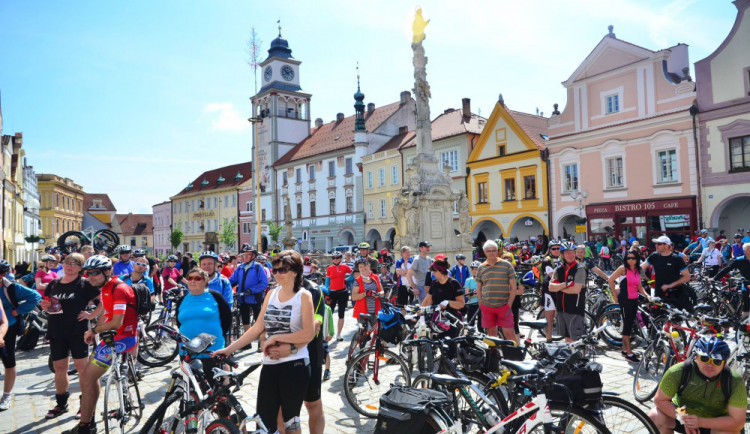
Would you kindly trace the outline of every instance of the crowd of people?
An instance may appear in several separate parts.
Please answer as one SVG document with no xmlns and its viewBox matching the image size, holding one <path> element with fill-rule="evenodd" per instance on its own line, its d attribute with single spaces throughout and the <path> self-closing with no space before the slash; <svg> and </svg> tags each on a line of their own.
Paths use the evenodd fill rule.
<svg viewBox="0 0 750 434">
<path fill-rule="evenodd" d="M 303 404 L 308 408 L 310 432 L 322 432 L 326 422 L 321 401 L 321 384 L 331 378 L 328 341 L 341 341 L 347 310 L 351 302 L 353 319 L 365 312 L 377 316 L 384 296 L 399 305 L 415 304 L 450 313 L 484 329 L 487 334 L 519 342 L 520 296 L 529 288 L 539 292 L 547 321 L 546 340 L 560 335 L 569 343 L 582 337 L 586 330 L 584 317 L 589 277 L 594 275 L 608 282 L 623 312 L 622 355 L 630 363 L 640 362 L 629 341 L 639 297 L 658 297 L 679 308 L 692 309 L 688 262 L 702 263 L 710 277 L 720 279 L 734 268 L 750 281 L 750 237 L 739 230 L 732 243 L 722 235 L 712 240 L 704 229 L 681 251 L 674 251 L 672 238 L 663 235 L 652 240 L 653 252 L 633 238 L 608 236 L 581 243 L 540 237 L 509 245 L 502 240 L 486 240 L 469 261 L 464 254 L 430 256 L 432 244 L 427 240 L 418 243 L 414 252 L 408 245 L 393 254 L 386 248 L 375 252 L 367 242 L 360 243 L 355 252 L 332 252 L 329 265 L 293 250 L 274 250 L 267 256 L 245 244 L 236 255 L 205 251 L 195 260 L 191 253 L 170 255 L 163 261 L 149 256 L 147 251 L 120 245 L 113 256 L 84 245 L 80 252 L 64 254 L 53 248 L 42 257 L 35 272 L 20 264 L 11 272 L 10 264 L 0 259 L 2 315 L 0 319 L 0 345 L 5 371 L 0 411 L 9 409 L 15 377 L 15 341 L 23 332 L 23 317 L 38 305 L 49 314 L 48 340 L 54 369 L 55 405 L 45 416 L 51 419 L 69 411 L 69 365 L 71 357 L 79 376 L 81 392 L 77 424 L 70 432 L 95 432 L 94 410 L 100 393 L 100 379 L 112 364 L 112 347 L 100 342 L 90 351 L 97 335 L 112 330 L 117 353 L 137 352 L 139 323 L 136 308 L 141 285 L 154 304 L 163 303 L 165 294 L 176 291 L 182 295 L 176 306 L 176 319 L 181 333 L 190 338 L 206 332 L 218 337 L 210 348 L 214 355 L 228 355 L 255 347 L 264 360 L 257 392 L 257 411 L 270 431 L 297 432 L 301 429 L 300 413 Z M 651 416 L 667 433 L 674 419 L 674 372 L 670 370 L 659 390 Z M 701 378 L 714 379 L 726 356 L 723 346 L 713 341 L 700 346 L 695 370 Z M 725 429 L 729 423 L 682 418 L 689 432 L 704 428 Z M 230 343 L 228 337 L 233 308 L 239 311 L 244 334 Z M 204 371 L 210 379 L 215 362 L 209 357 L 202 359 Z M 736 400 L 729 400 L 729 415 L 734 418 Z M 453 326 L 444 330 L 447 336 L 457 336 L 458 330 Z M 746 315 L 750 305 L 745 290 L 743 309 Z M 611 267 L 617 254 L 624 265 Z"/>
</svg>

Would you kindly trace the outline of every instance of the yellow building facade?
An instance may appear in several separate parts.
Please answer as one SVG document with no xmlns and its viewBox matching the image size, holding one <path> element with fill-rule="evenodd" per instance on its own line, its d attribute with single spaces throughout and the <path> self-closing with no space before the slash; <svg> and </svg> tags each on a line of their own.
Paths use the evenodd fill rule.
<svg viewBox="0 0 750 434">
<path fill-rule="evenodd" d="M 480 246 L 488 239 L 502 238 L 510 241 L 527 240 L 531 237 L 549 233 L 548 214 L 547 164 L 543 159 L 547 126 L 547 118 L 509 110 L 501 99 L 495 106 L 476 145 L 470 154 L 467 163 L 469 169 L 468 196 L 472 221 L 472 237 L 475 241 L 475 245 Z"/>
<path fill-rule="evenodd" d="M 58 237 L 69 230 L 82 230 L 83 212 L 83 199 L 84 195 L 82 187 L 69 178 L 65 178 L 52 174 L 37 174 L 37 187 L 40 197 L 41 206 L 39 211 L 42 224 L 42 233 L 47 245 L 55 245 Z"/>
</svg>

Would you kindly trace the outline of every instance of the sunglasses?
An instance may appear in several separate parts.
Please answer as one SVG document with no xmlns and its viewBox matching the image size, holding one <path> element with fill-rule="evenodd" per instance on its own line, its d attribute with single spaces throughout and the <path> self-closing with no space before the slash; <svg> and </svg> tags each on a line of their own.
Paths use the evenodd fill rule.
<svg viewBox="0 0 750 434">
<path fill-rule="evenodd" d="M 72 261 L 66 261 L 61 263 L 64 265 L 71 266 L 81 266 L 78 262 Z"/>
<path fill-rule="evenodd" d="M 281 267 L 277 268 L 272 268 L 272 270 L 271 270 L 273 274 L 285 274 L 289 272 L 290 270 L 290 268 L 286 267 Z"/>
<path fill-rule="evenodd" d="M 666 243 L 657 243 L 659 242 L 653 244 L 657 245 L 656 246 L 664 245 Z"/>
<path fill-rule="evenodd" d="M 146 263 L 134 262 L 134 265 L 141 266 L 145 267 L 149 265 Z"/>
<path fill-rule="evenodd" d="M 559 248 L 550 248 L 551 251 L 558 251 L 561 249 Z"/>
<path fill-rule="evenodd" d="M 104 273 L 101 271 L 89 271 L 88 270 L 87 275 L 91 277 L 95 277 L 100 275 Z"/>
<path fill-rule="evenodd" d="M 717 367 L 722 365 L 725 361 L 721 360 L 714 359 L 708 356 L 704 356 L 700 355 L 702 356 L 698 356 L 699 361 L 706 364 L 710 363 Z"/>
<path fill-rule="evenodd" d="M 189 276 L 185 279 L 188 281 L 193 282 L 203 281 L 205 279 L 201 276 Z"/>
<path fill-rule="evenodd" d="M 627 256 L 627 260 L 638 260 L 638 258 L 637 257 L 633 257 L 629 256 L 628 258 Z"/>
</svg>

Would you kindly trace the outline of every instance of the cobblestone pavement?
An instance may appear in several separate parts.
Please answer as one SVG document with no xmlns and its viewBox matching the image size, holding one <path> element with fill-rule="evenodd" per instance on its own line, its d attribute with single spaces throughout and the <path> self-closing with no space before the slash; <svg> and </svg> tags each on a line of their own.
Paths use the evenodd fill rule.
<svg viewBox="0 0 750 434">
<path fill-rule="evenodd" d="M 54 406 L 54 392 L 53 375 L 47 367 L 48 345 L 42 345 L 32 352 L 18 352 L 18 375 L 10 409 L 0 413 L 0 433 L 58 433 L 70 428 L 76 423 L 74 416 L 78 408 L 79 387 L 76 376 L 71 377 L 70 411 L 53 420 L 46 420 L 44 416 L 48 410 Z M 354 331 L 355 323 L 348 310 L 343 342 L 331 341 L 332 357 L 331 365 L 332 379 L 323 383 L 322 396 L 326 420 L 326 432 L 373 432 L 375 420 L 366 418 L 353 411 L 344 397 L 341 378 L 345 370 L 345 361 L 348 339 Z M 626 362 L 618 351 L 605 351 L 602 345 L 600 355 L 597 359 L 604 367 L 602 375 L 605 391 L 616 392 L 629 401 L 635 403 L 632 394 L 632 381 L 635 365 Z M 177 362 L 165 367 L 144 369 L 144 379 L 139 383 L 142 396 L 146 404 L 143 422 L 162 400 L 169 378 L 169 372 Z M 258 375 L 257 371 L 248 378 L 240 393 L 241 400 L 249 414 L 254 411 Z M 238 353 L 238 361 L 242 365 L 261 356 L 253 350 Z M 307 415 L 303 406 L 303 431 L 307 432 Z M 100 421 L 98 425 L 99 432 L 103 432 L 104 428 Z M 102 404 L 99 400 L 99 413 Z M 646 407 L 640 406 L 646 412 Z"/>
</svg>

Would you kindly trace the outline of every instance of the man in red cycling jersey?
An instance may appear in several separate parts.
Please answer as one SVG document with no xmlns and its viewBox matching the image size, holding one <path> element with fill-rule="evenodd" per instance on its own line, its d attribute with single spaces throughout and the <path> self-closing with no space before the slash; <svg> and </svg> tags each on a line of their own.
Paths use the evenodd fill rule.
<svg viewBox="0 0 750 434">
<path fill-rule="evenodd" d="M 101 288 L 101 302 L 97 311 L 103 311 L 103 315 L 99 320 L 96 326 L 85 332 L 84 339 L 89 344 L 93 342 L 95 335 L 107 331 L 116 331 L 114 351 L 119 354 L 129 352 L 135 347 L 138 323 L 138 317 L 136 309 L 136 299 L 132 288 L 112 274 L 112 261 L 105 256 L 97 255 L 91 257 L 84 262 L 83 269 L 87 274 L 89 281 L 93 286 Z M 93 420 L 96 405 L 101 389 L 99 378 L 104 375 L 112 364 L 112 348 L 108 346 L 102 341 L 94 350 L 89 359 L 89 363 L 80 377 L 80 383 L 82 391 L 81 414 L 81 420 L 69 433 L 95 433 L 96 429 Z"/>
</svg>

